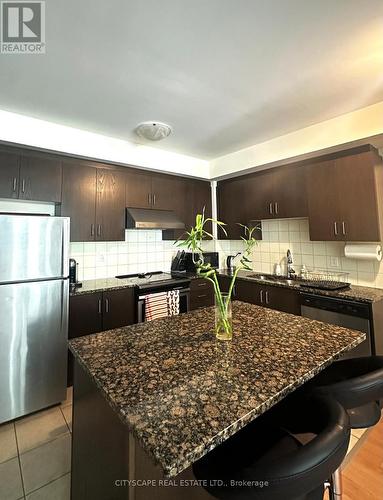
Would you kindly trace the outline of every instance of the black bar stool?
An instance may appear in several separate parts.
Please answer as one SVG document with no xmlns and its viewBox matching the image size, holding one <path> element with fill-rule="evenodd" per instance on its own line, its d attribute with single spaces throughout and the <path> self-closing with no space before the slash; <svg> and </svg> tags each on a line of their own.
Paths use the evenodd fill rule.
<svg viewBox="0 0 383 500">
<path fill-rule="evenodd" d="M 369 356 L 336 361 L 310 381 L 310 386 L 315 388 L 315 392 L 321 395 L 334 397 L 347 411 L 349 415 L 351 428 L 365 428 L 373 426 L 379 421 L 381 414 L 381 406 L 380 401 L 383 397 L 383 356 Z"/>
<path fill-rule="evenodd" d="M 383 397 L 383 356 L 369 356 L 336 361 L 309 382 L 308 389 L 312 388 L 315 393 L 323 397 L 333 397 L 345 408 L 349 416 L 351 428 L 366 428 L 371 427 L 377 423 L 381 416 L 381 401 Z M 341 474 L 339 469 L 333 474 L 334 484 L 333 498 L 340 500 L 342 496 Z"/>
<path fill-rule="evenodd" d="M 348 415 L 340 404 L 332 398 L 313 397 L 292 398 L 270 410 L 213 450 L 193 465 L 194 476 L 200 480 L 206 480 L 205 489 L 216 498 L 226 500 L 322 500 L 326 481 L 331 486 L 330 477 L 343 461 L 349 444 L 350 432 Z M 293 434 L 310 432 L 316 436 L 306 444 L 302 444 Z"/>
</svg>

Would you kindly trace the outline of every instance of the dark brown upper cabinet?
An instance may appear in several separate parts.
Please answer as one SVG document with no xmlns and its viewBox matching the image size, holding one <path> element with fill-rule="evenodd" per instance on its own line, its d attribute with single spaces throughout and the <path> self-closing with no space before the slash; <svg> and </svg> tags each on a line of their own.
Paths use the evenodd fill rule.
<svg viewBox="0 0 383 500">
<path fill-rule="evenodd" d="M 5 198 L 18 198 L 19 186 L 20 154 L 4 151 L 0 151 L 0 197 Z"/>
<path fill-rule="evenodd" d="M 310 235 L 310 240 L 335 241 L 381 241 L 383 236 L 382 227 L 383 164 L 381 159 L 374 149 L 360 153 L 341 157 L 331 160 L 314 164 L 308 168 L 306 180 L 307 184 Z"/>
<path fill-rule="evenodd" d="M 107 168 L 96 168 L 86 162 L 64 162 L 63 169 L 63 185 L 61 215 L 71 217 L 71 241 L 117 241 L 125 239 L 125 172 L 121 170 L 115 170 Z"/>
<path fill-rule="evenodd" d="M 60 159 L 52 158 L 46 155 L 23 155 L 21 157 L 19 190 L 19 199 L 53 202 L 57 203 L 61 202 L 62 176 L 62 162 Z"/>
<path fill-rule="evenodd" d="M 125 172 L 117 170 L 97 168 L 97 175 L 96 212 L 96 217 L 95 230 L 96 240 L 105 241 L 123 241 L 125 237 Z"/>
<path fill-rule="evenodd" d="M 126 206 L 134 208 L 152 208 L 152 177 L 150 173 L 147 173 L 136 170 L 128 169 L 125 175 L 126 183 Z"/>
<path fill-rule="evenodd" d="M 71 241 L 79 241 L 83 242 L 95 240 L 96 230 L 95 224 L 96 196 L 97 169 L 81 162 L 63 162 L 63 177 L 62 196 L 61 215 L 71 217 L 70 232 L 70 237 Z"/>
<path fill-rule="evenodd" d="M 218 219 L 226 224 L 225 228 L 228 239 L 240 239 L 244 234 L 243 228 L 239 224 L 249 225 L 251 218 L 251 208 L 254 198 L 253 189 L 254 185 L 249 182 L 249 176 L 244 177 L 239 177 L 223 181 L 218 184 L 217 196 L 218 206 Z M 225 239 L 226 237 L 222 230 L 218 230 L 218 239 Z"/>
<path fill-rule="evenodd" d="M 269 170 L 255 174 L 247 179 L 251 186 L 252 198 L 250 209 L 248 209 L 252 219 L 257 220 L 302 217 L 307 217 L 308 212 L 305 185 L 305 171 L 303 166 L 286 166 Z"/>
<path fill-rule="evenodd" d="M 62 173 L 61 160 L 47 155 L 43 155 L 31 152 L 16 152 L 0 151 L 0 197 L 9 198 L 60 203 L 61 199 L 61 183 Z"/>
</svg>

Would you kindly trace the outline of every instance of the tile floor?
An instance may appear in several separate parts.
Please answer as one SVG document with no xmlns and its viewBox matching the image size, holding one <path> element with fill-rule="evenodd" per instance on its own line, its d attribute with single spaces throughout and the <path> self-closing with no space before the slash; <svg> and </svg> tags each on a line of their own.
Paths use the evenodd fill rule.
<svg viewBox="0 0 383 500">
<path fill-rule="evenodd" d="M 0 500 L 70 500 L 71 441 L 72 397 L 72 387 L 67 390 L 67 400 L 60 405 L 37 413 L 8 424 L 0 425 Z M 352 455 L 351 451 L 363 443 L 365 429 L 353 430 L 348 451 L 348 458 Z"/>
<path fill-rule="evenodd" d="M 67 390 L 67 400 L 60 405 L 0 426 L 0 500 L 70 500 L 71 439 L 72 399 L 72 387 Z"/>
</svg>

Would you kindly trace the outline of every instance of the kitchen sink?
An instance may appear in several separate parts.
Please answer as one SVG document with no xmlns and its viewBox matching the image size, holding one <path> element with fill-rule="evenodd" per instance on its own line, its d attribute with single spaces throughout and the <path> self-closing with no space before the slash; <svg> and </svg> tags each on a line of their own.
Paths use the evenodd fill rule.
<svg viewBox="0 0 383 500">
<path fill-rule="evenodd" d="M 273 281 L 282 282 L 287 284 L 290 285 L 296 284 L 297 279 L 291 279 L 286 276 L 279 276 L 271 274 L 258 273 L 254 273 L 247 276 L 249 278 L 253 278 L 258 280 Z"/>
</svg>

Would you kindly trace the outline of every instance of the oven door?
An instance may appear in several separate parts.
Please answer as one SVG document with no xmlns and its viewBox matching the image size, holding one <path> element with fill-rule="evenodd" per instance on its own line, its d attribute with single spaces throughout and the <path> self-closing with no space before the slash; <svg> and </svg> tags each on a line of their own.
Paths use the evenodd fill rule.
<svg viewBox="0 0 383 500">
<path fill-rule="evenodd" d="M 179 302 L 179 310 L 180 314 L 188 312 L 190 309 L 190 288 L 174 288 L 171 290 L 180 290 L 179 295 L 180 293 Z M 139 323 L 145 321 L 145 297 L 151 293 L 146 293 L 138 295 L 137 304 L 137 322 Z M 157 290 L 153 293 L 157 293 L 161 290 Z"/>
</svg>

